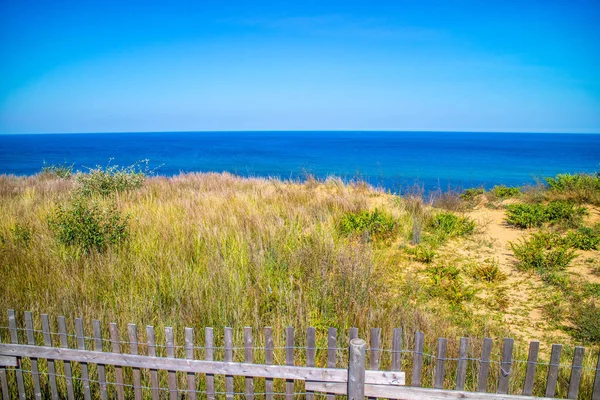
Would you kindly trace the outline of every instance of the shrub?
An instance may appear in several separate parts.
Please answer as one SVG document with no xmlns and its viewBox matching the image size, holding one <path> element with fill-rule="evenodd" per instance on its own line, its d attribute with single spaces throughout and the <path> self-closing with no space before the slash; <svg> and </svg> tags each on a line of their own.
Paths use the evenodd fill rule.
<svg viewBox="0 0 600 400">
<path fill-rule="evenodd" d="M 100 166 L 90 169 L 88 173 L 81 173 L 77 174 L 76 179 L 80 186 L 79 193 L 85 196 L 97 194 L 105 196 L 118 192 L 123 192 L 140 188 L 144 183 L 148 169 L 146 160 L 146 167 L 143 171 L 139 166 L 139 162 L 129 167 L 119 167 L 118 165 L 108 166 L 104 168 Z"/>
<path fill-rule="evenodd" d="M 552 272 L 565 270 L 570 263 L 576 256 L 574 250 L 568 248 L 565 244 L 564 239 L 555 233 L 543 232 L 532 234 L 528 239 L 522 239 L 515 243 L 510 241 L 509 244 L 516 258 L 519 260 L 518 267 L 523 270 L 531 270 L 541 275 Z"/>
<path fill-rule="evenodd" d="M 460 198 L 465 201 L 471 202 L 471 201 L 475 200 L 476 197 L 486 192 L 483 188 L 469 188 L 465 190 L 460 194 Z"/>
<path fill-rule="evenodd" d="M 12 239 L 14 243 L 23 246 L 28 246 L 30 242 L 33 235 L 33 231 L 29 226 L 18 223 L 15 223 L 11 228 L 11 233 Z"/>
<path fill-rule="evenodd" d="M 463 280 L 457 267 L 453 265 L 433 265 L 435 266 L 428 267 L 426 271 L 429 275 L 431 280 L 432 286 L 430 290 L 431 295 L 444 298 L 454 305 L 458 305 L 473 298 L 475 291 L 471 288 L 463 284 Z"/>
<path fill-rule="evenodd" d="M 424 263 L 431 263 L 435 257 L 435 251 L 428 246 L 420 245 L 414 246 L 416 247 L 406 249 L 406 252 L 412 256 L 416 261 Z"/>
<path fill-rule="evenodd" d="M 494 186 L 491 190 L 491 193 L 496 197 L 502 199 L 519 196 L 521 193 L 521 189 L 517 187 L 508 187 L 504 185 L 496 185 L 498 186 Z"/>
<path fill-rule="evenodd" d="M 498 282 L 506 280 L 507 276 L 500 269 L 496 260 L 486 260 L 484 263 L 477 265 L 473 268 L 472 274 L 473 278 L 487 282 Z"/>
<path fill-rule="evenodd" d="M 467 217 L 460 217 L 452 213 L 447 212 L 443 212 L 435 215 L 429 222 L 429 226 L 438 237 L 443 240 L 444 239 L 453 237 L 470 235 L 474 232 L 475 226 L 475 222 Z"/>
<path fill-rule="evenodd" d="M 394 218 L 390 215 L 382 211 L 376 209 L 373 211 L 363 211 L 356 213 L 348 213 L 343 216 L 338 225 L 339 231 L 345 235 L 353 235 L 360 234 L 367 235 L 375 240 L 388 238 L 393 235 L 397 227 L 397 224 Z"/>
<path fill-rule="evenodd" d="M 110 245 L 115 245 L 128 238 L 128 216 L 123 217 L 113 203 L 107 207 L 102 207 L 97 203 L 80 198 L 65 206 L 59 204 L 48 216 L 48 226 L 59 242 L 69 246 L 75 246 L 87 252 L 94 250 L 102 252 Z"/>
<path fill-rule="evenodd" d="M 600 173 L 592 174 L 585 174 L 559 174 L 555 177 L 549 177 L 545 178 L 551 192 L 557 193 L 580 203 L 588 203 L 600 205 Z"/>
<path fill-rule="evenodd" d="M 572 332 L 574 337 L 583 341 L 600 343 L 600 322 L 600 307 L 596 306 L 592 301 L 589 302 L 581 303 L 578 309 L 572 314 L 570 320 L 573 326 Z"/>
<path fill-rule="evenodd" d="M 596 225 L 596 228 L 584 227 L 580 227 L 578 230 L 569 232 L 565 239 L 569 246 L 582 250 L 597 250 L 600 245 L 600 227 Z"/>
<path fill-rule="evenodd" d="M 74 164 L 67 164 L 66 162 L 62 164 L 52 164 L 48 165 L 44 160 L 44 164 L 42 168 L 42 173 L 48 173 L 56 175 L 58 178 L 67 179 L 73 174 L 73 170 Z"/>
<path fill-rule="evenodd" d="M 555 224 L 560 224 L 568 226 L 575 226 L 581 222 L 582 218 L 586 211 L 584 207 L 575 207 L 574 203 L 566 201 L 558 200 L 550 202 L 548 205 L 540 204 L 513 204 L 507 206 L 506 218 L 506 222 L 511 225 L 521 228 L 541 227 L 545 223 L 549 222 Z"/>
</svg>

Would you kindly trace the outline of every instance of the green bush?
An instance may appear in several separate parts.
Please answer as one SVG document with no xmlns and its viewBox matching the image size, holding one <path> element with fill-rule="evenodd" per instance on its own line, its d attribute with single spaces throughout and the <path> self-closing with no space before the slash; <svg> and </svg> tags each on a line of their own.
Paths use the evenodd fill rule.
<svg viewBox="0 0 600 400">
<path fill-rule="evenodd" d="M 506 280 L 507 276 L 500 269 L 497 261 L 486 260 L 484 263 L 475 266 L 472 271 L 472 275 L 475 279 L 491 283 L 494 282 L 500 282 Z"/>
<path fill-rule="evenodd" d="M 464 192 L 460 194 L 460 198 L 465 201 L 472 201 L 478 196 L 486 192 L 483 188 L 469 188 L 462 191 Z"/>
<path fill-rule="evenodd" d="M 424 245 L 418 245 L 414 247 L 406 249 L 406 252 L 412 256 L 416 261 L 428 264 L 432 262 L 435 257 L 435 251 L 429 247 Z"/>
<path fill-rule="evenodd" d="M 80 186 L 79 193 L 85 196 L 97 194 L 105 196 L 118 192 L 123 192 L 133 190 L 142 187 L 147 175 L 147 160 L 145 170 L 141 170 L 138 163 L 128 167 L 120 167 L 116 165 L 104 167 L 98 166 L 87 173 L 80 173 L 76 175 L 76 179 Z"/>
<path fill-rule="evenodd" d="M 528 239 L 522 239 L 515 243 L 510 241 L 509 244 L 515 256 L 519 261 L 517 266 L 521 269 L 533 271 L 541 275 L 553 272 L 561 271 L 565 270 L 570 263 L 576 256 L 575 251 L 566 246 L 564 239 L 557 234 L 548 232 L 540 232 L 531 235 Z"/>
<path fill-rule="evenodd" d="M 555 177 L 549 177 L 545 178 L 551 192 L 557 193 L 580 203 L 589 203 L 597 205 L 600 205 L 600 173 L 592 174 L 585 174 L 560 174 Z"/>
<path fill-rule="evenodd" d="M 33 235 L 33 230 L 25 224 L 16 223 L 10 228 L 13 243 L 22 246 L 27 247 L 29 244 Z"/>
<path fill-rule="evenodd" d="M 86 252 L 94 250 L 102 252 L 109 246 L 120 243 L 128 238 L 128 216 L 123 217 L 114 204 L 102 207 L 97 203 L 80 198 L 65 206 L 59 204 L 48 216 L 48 226 L 60 243 L 79 248 Z"/>
<path fill-rule="evenodd" d="M 445 299 L 452 305 L 459 305 L 465 301 L 471 300 L 476 292 L 471 287 L 464 285 L 463 280 L 460 274 L 460 270 L 455 265 L 434 265 L 427 268 L 426 271 L 430 277 L 432 285 L 430 289 L 430 294 L 435 297 L 441 297 Z"/>
<path fill-rule="evenodd" d="M 67 179 L 73 174 L 73 170 L 74 164 L 70 164 L 65 163 L 61 164 L 52 164 L 48 165 L 44 160 L 44 164 L 42 168 L 42 173 L 48 173 L 56 175 L 59 178 Z"/>
<path fill-rule="evenodd" d="M 596 226 L 595 228 L 585 227 L 580 227 L 578 230 L 569 232 L 566 237 L 566 241 L 570 247 L 576 248 L 582 250 L 597 250 L 600 245 L 600 226 Z"/>
<path fill-rule="evenodd" d="M 356 213 L 346 213 L 341 219 L 338 225 L 339 231 L 344 235 L 367 235 L 375 240 L 388 238 L 393 235 L 397 227 L 397 223 L 391 215 L 377 209 L 373 211 L 363 211 Z"/>
<path fill-rule="evenodd" d="M 470 235 L 475 231 L 475 222 L 471 219 L 467 217 L 461 217 L 449 212 L 443 212 L 435 215 L 429 222 L 428 226 L 435 235 L 442 240 L 453 237 Z"/>
<path fill-rule="evenodd" d="M 596 306 L 592 301 L 588 302 L 580 303 L 579 308 L 571 313 L 570 321 L 573 327 L 572 332 L 574 337 L 582 341 L 600 343 L 600 307 Z"/>
<path fill-rule="evenodd" d="M 496 186 L 495 186 L 491 189 L 491 193 L 496 197 L 502 199 L 519 196 L 521 193 L 521 189 L 517 187 L 508 187 L 504 185 L 498 185 Z"/>
<path fill-rule="evenodd" d="M 511 225 L 521 228 L 541 227 L 545 223 L 560 224 L 568 226 L 575 226 L 581 223 L 582 218 L 586 211 L 584 207 L 575 207 L 574 203 L 566 201 L 558 200 L 550 202 L 548 205 L 540 204 L 513 204 L 507 206 L 506 217 L 506 222 Z"/>
</svg>

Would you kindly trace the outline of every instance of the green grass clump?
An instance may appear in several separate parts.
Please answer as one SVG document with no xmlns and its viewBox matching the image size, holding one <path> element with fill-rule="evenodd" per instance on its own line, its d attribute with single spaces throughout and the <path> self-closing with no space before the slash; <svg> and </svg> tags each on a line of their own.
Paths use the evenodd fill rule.
<svg viewBox="0 0 600 400">
<path fill-rule="evenodd" d="M 135 164 L 127 167 L 120 167 L 116 165 L 104 167 L 98 166 L 88 171 L 88 173 L 77 173 L 76 180 L 79 185 L 79 194 L 86 196 L 96 195 L 107 196 L 114 193 L 133 190 L 141 188 L 146 178 L 147 174 L 145 171 L 139 168 L 139 164 Z"/>
<path fill-rule="evenodd" d="M 593 301 L 581 302 L 577 308 L 573 310 L 570 319 L 572 326 L 571 333 L 576 339 L 589 342 L 600 343 L 600 308 Z"/>
<path fill-rule="evenodd" d="M 11 236 L 13 243 L 20 246 L 27 247 L 31 241 L 33 234 L 33 229 L 27 225 L 19 223 L 15 223 L 11 228 Z"/>
<path fill-rule="evenodd" d="M 94 201 L 83 198 L 79 198 L 66 205 L 59 205 L 48 215 L 48 226 L 59 242 L 69 246 L 77 247 L 85 252 L 106 250 L 108 246 L 119 244 L 128 237 L 128 216 L 123 217 L 113 204 L 104 207 Z"/>
<path fill-rule="evenodd" d="M 428 267 L 426 271 L 429 275 L 432 285 L 429 290 L 430 294 L 435 297 L 440 297 L 451 303 L 451 305 L 458 306 L 464 302 L 473 299 L 475 292 L 475 290 L 467 285 L 465 285 L 459 269 L 454 265 L 433 265 Z"/>
<path fill-rule="evenodd" d="M 475 279 L 486 282 L 491 283 L 497 283 L 506 280 L 507 276 L 500 269 L 497 260 L 489 261 L 491 260 L 487 260 L 483 263 L 479 264 L 474 267 L 471 274 Z"/>
<path fill-rule="evenodd" d="M 546 205 L 540 203 L 534 204 L 513 204 L 507 206 L 506 216 L 506 222 L 510 225 L 521 228 L 526 228 L 541 227 L 544 223 L 558 224 L 568 227 L 578 226 L 586 212 L 584 207 L 577 206 L 572 202 L 560 200 L 552 201 Z"/>
<path fill-rule="evenodd" d="M 522 239 L 517 242 L 508 242 L 515 256 L 519 261 L 517 265 L 520 270 L 533 271 L 541 275 L 554 272 L 565 270 L 573 259 L 576 257 L 575 251 L 567 246 L 564 240 L 560 235 L 550 232 L 541 232 L 532 234 L 528 239 Z"/>
<path fill-rule="evenodd" d="M 55 175 L 59 178 L 66 179 L 73 175 L 73 170 L 74 164 L 70 164 L 65 163 L 59 164 L 47 164 L 44 162 L 42 169 L 42 173 L 47 173 Z"/>
<path fill-rule="evenodd" d="M 465 189 L 460 195 L 460 198 L 465 201 L 470 202 L 474 200 L 478 196 L 486 192 L 484 188 L 467 188 L 469 189 Z"/>
<path fill-rule="evenodd" d="M 592 174 L 559 174 L 554 177 L 547 177 L 545 180 L 550 190 L 551 194 L 559 195 L 563 197 L 579 203 L 588 203 L 596 205 L 600 205 L 600 173 Z"/>
<path fill-rule="evenodd" d="M 521 193 L 521 189 L 517 187 L 508 187 L 504 185 L 497 185 L 492 188 L 490 192 L 497 198 L 502 199 L 510 198 L 519 196 Z"/>
<path fill-rule="evenodd" d="M 582 250 L 597 250 L 600 246 L 600 224 L 593 228 L 589 227 L 579 227 L 576 231 L 572 231 L 568 233 L 565 239 L 566 241 L 571 247 Z"/>
<path fill-rule="evenodd" d="M 416 261 L 428 264 L 434 260 L 436 254 L 435 251 L 428 246 L 420 244 L 411 248 L 410 247 L 405 250 L 407 254 L 411 255 Z"/>
<path fill-rule="evenodd" d="M 380 210 L 376 209 L 372 211 L 350 212 L 343 215 L 339 223 L 339 231 L 344 235 L 365 235 L 376 240 L 389 238 L 394 234 L 397 224 L 396 220 L 389 214 Z"/>
<path fill-rule="evenodd" d="M 472 234 L 474 231 L 476 226 L 474 221 L 468 217 L 462 217 L 449 212 L 442 212 L 434 215 L 431 219 L 428 224 L 429 229 L 440 242 L 453 237 L 466 236 Z"/>
</svg>

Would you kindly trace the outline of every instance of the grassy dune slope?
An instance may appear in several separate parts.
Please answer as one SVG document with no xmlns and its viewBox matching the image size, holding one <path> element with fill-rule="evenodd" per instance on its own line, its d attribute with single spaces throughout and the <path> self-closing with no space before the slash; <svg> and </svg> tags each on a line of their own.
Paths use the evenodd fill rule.
<svg viewBox="0 0 600 400">
<path fill-rule="evenodd" d="M 568 278 L 562 291 L 546 276 L 520 267 L 508 244 L 547 228 L 519 229 L 506 223 L 506 203 L 546 202 L 569 194 L 537 189 L 508 200 L 491 192 L 472 196 L 443 195 L 431 204 L 418 197 L 397 197 L 361 184 L 345 184 L 337 179 L 301 183 L 267 179 L 245 179 L 226 174 L 187 174 L 171 178 L 153 177 L 108 193 L 81 191 L 86 182 L 76 177 L 61 178 L 50 172 L 28 177 L 0 176 L 0 269 L 0 313 L 11 308 L 74 318 L 82 315 L 88 325 L 91 319 L 156 326 L 158 333 L 166 326 L 174 326 L 178 333 L 186 326 L 197 328 L 199 343 L 203 326 L 235 327 L 238 340 L 242 326 L 272 326 L 277 333 L 290 324 L 301 332 L 313 325 L 322 333 L 329 325 L 345 331 L 354 325 L 363 333 L 370 327 L 383 327 L 384 343 L 390 343 L 392 327 L 404 327 L 408 348 L 416 329 L 425 332 L 427 351 L 434 352 L 437 337 L 450 337 L 450 356 L 455 355 L 459 335 L 477 338 L 472 354 L 477 354 L 482 336 L 522 338 L 516 358 L 525 358 L 524 340 L 538 339 L 546 349 L 551 340 L 591 345 L 591 341 L 569 335 L 572 322 L 551 312 L 559 307 L 598 302 L 599 250 L 576 251 L 579 256 L 562 274 Z M 101 215 L 119 215 L 127 230 L 111 244 L 89 249 L 60 240 L 50 222 L 60 206 L 67 211 L 76 200 L 85 205 L 96 205 Z M 599 219 L 594 190 L 583 199 L 574 199 L 589 210 L 580 224 L 592 227 Z M 593 353 L 588 353 L 585 362 L 591 366 Z M 574 298 L 566 294 L 574 291 L 582 296 Z"/>
</svg>

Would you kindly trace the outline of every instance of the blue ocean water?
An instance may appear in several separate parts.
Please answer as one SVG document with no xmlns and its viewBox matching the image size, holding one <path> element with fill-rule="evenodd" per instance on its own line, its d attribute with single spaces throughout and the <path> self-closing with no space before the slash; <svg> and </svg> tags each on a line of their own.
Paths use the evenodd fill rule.
<svg viewBox="0 0 600 400">
<path fill-rule="evenodd" d="M 41 170 L 43 163 L 53 164 L 66 162 L 81 170 L 98 165 L 116 164 L 126 166 L 143 159 L 150 159 L 150 167 L 157 167 L 156 174 L 169 175 L 193 171 L 226 171 L 240 175 L 300 179 L 308 173 L 320 178 L 335 175 L 345 180 L 360 179 L 400 194 L 416 183 L 428 190 L 482 186 L 489 188 L 497 184 L 516 185 L 531 184 L 538 178 L 564 172 L 600 172 L 600 135 L 582 134 L 480 133 L 436 132 L 377 132 L 363 131 L 253 132 L 186 132 L 0 135 L 0 174 L 32 175 Z"/>
</svg>

